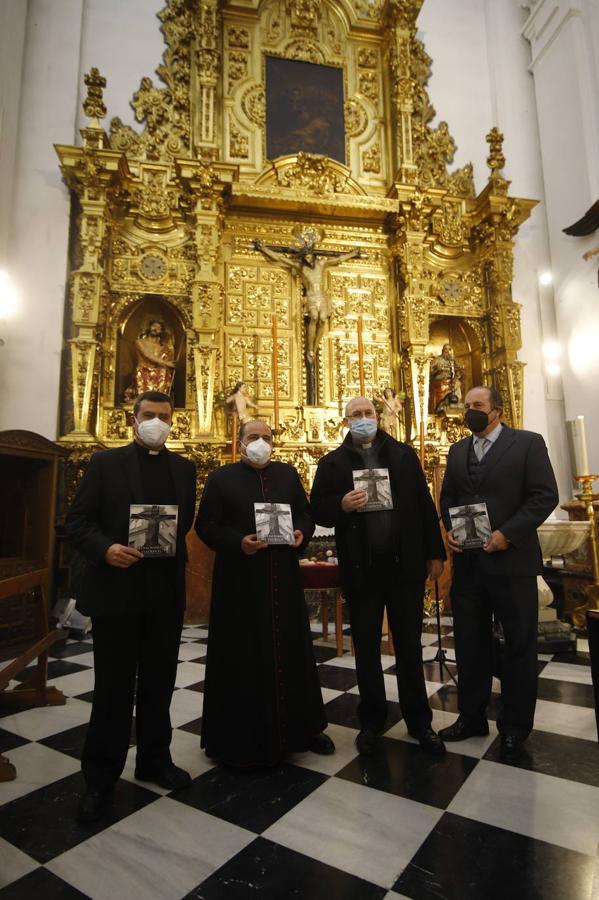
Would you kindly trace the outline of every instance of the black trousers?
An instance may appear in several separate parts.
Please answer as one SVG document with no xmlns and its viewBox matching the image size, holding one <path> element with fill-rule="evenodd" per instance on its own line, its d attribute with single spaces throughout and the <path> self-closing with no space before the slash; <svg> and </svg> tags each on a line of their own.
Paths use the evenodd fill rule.
<svg viewBox="0 0 599 900">
<path fill-rule="evenodd" d="M 458 671 L 458 700 L 460 715 L 463 720 L 474 725 L 486 722 L 486 710 L 491 694 L 493 667 L 492 617 L 493 612 L 502 626 L 505 638 L 505 651 L 502 661 L 500 712 L 497 721 L 499 732 L 523 739 L 527 737 L 533 725 L 537 688 L 537 639 L 538 605 L 537 581 L 535 576 L 505 577 L 489 576 L 473 559 L 467 571 L 454 578 L 451 593 L 454 622 L 455 646 Z"/>
<path fill-rule="evenodd" d="M 119 616 L 92 617 L 95 682 L 91 717 L 82 757 L 82 770 L 89 790 L 104 790 L 112 788 L 123 771 L 130 742 L 134 699 L 136 710 L 137 769 L 153 772 L 171 763 L 170 746 L 172 734 L 169 709 L 175 682 L 184 611 L 175 607 L 175 598 L 163 596 L 159 598 L 147 597 L 144 609 L 138 613 Z"/>
<path fill-rule="evenodd" d="M 356 670 L 360 695 L 358 714 L 361 726 L 379 732 L 383 730 L 387 714 L 387 706 L 380 652 L 383 616 L 385 607 L 395 650 L 398 691 L 402 714 L 409 732 L 416 735 L 424 728 L 430 726 L 432 715 L 428 701 L 423 671 L 421 637 L 423 610 L 424 580 L 408 580 L 403 578 L 398 564 L 393 557 L 382 557 L 365 572 L 364 588 L 349 593 L 346 598 L 349 606 L 351 628 L 356 657 Z"/>
</svg>

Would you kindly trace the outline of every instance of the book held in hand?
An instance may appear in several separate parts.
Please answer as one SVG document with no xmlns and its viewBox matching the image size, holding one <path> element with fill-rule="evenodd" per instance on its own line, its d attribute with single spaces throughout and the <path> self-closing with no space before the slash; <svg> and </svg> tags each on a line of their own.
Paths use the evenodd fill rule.
<svg viewBox="0 0 599 900">
<path fill-rule="evenodd" d="M 294 544 L 293 523 L 290 504 L 282 503 L 263 503 L 254 503 L 257 538 L 264 543 L 273 544 Z"/>
<path fill-rule="evenodd" d="M 375 468 L 369 469 L 353 470 L 354 489 L 366 491 L 368 495 L 367 504 L 356 511 L 361 512 L 367 512 L 393 509 L 393 503 L 388 468 Z"/>
<path fill-rule="evenodd" d="M 178 506 L 174 505 L 130 504 L 128 545 L 142 552 L 145 557 L 174 557 L 176 553 Z"/>
<path fill-rule="evenodd" d="M 451 521 L 453 536 L 463 549 L 477 549 L 482 547 L 490 537 L 492 530 L 485 502 L 449 508 L 449 514 Z"/>
</svg>

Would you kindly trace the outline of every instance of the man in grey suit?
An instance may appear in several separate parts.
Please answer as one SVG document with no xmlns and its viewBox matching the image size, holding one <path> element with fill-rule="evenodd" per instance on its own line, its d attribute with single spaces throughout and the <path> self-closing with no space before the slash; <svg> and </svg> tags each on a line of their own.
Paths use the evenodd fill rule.
<svg viewBox="0 0 599 900">
<path fill-rule="evenodd" d="M 494 388 L 479 386 L 469 391 L 465 399 L 465 423 L 474 435 L 451 446 L 441 493 L 441 509 L 449 547 L 453 553 L 453 578 L 451 592 L 459 682 L 458 689 L 459 719 L 439 733 L 445 741 L 458 741 L 474 735 L 488 735 L 486 708 L 490 698 L 492 682 L 492 614 L 501 622 L 505 639 L 505 651 L 502 661 L 500 713 L 497 722 L 501 737 L 501 754 L 504 761 L 514 761 L 521 755 L 523 743 L 532 729 L 537 694 L 537 625 L 538 619 L 537 576 L 542 572 L 542 561 L 536 530 L 558 504 L 556 482 L 543 437 L 533 432 L 513 429 L 502 423 L 502 399 Z M 486 503 L 492 533 L 481 549 L 464 550 L 452 534 L 449 508 L 479 503 Z"/>
</svg>

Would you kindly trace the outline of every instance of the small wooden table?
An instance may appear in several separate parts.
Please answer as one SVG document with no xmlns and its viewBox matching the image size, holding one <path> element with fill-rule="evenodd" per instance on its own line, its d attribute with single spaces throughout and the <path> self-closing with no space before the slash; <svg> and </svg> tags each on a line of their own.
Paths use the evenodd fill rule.
<svg viewBox="0 0 599 900">
<path fill-rule="evenodd" d="M 335 635 L 337 655 L 342 656 L 344 652 L 343 637 L 343 599 L 340 581 L 339 566 L 335 564 L 325 563 L 309 563 L 300 565 L 300 569 L 303 589 L 321 592 L 321 602 L 323 633 L 323 639 L 328 641 L 328 592 L 333 590 L 335 603 Z"/>
</svg>

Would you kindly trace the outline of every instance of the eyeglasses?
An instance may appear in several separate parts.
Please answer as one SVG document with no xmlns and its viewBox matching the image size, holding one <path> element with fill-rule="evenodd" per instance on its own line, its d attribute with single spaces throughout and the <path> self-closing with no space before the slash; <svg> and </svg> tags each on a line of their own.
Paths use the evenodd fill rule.
<svg viewBox="0 0 599 900">
<path fill-rule="evenodd" d="M 376 418 L 376 413 L 373 409 L 368 411 L 361 412 L 357 411 L 349 414 L 347 416 L 348 419 L 356 419 L 365 417 L 368 418 Z"/>
</svg>

